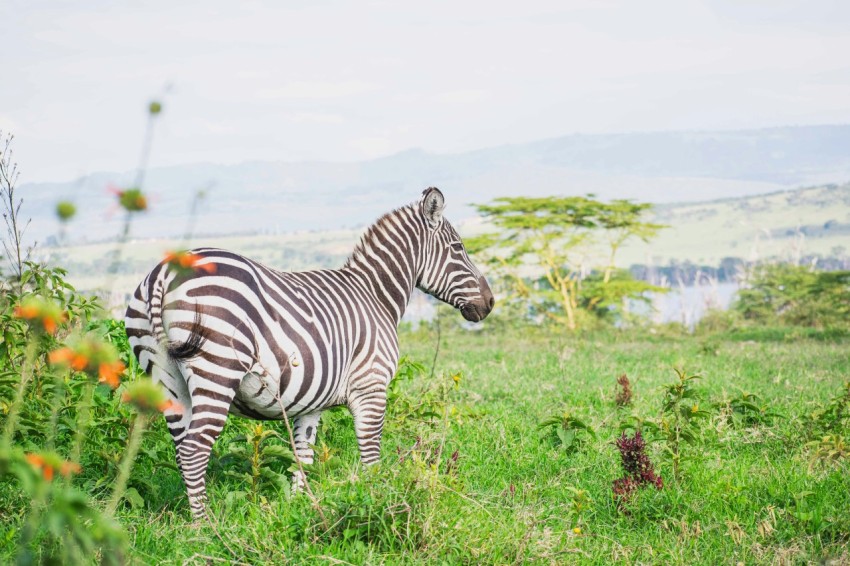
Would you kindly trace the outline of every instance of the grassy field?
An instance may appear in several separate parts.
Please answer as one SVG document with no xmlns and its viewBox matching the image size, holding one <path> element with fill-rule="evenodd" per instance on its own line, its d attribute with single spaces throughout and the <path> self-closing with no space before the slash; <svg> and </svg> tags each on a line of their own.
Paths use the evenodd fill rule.
<svg viewBox="0 0 850 566">
<path fill-rule="evenodd" d="M 320 512 L 306 495 L 277 488 L 288 464 L 269 460 L 253 474 L 247 461 L 254 449 L 243 437 L 256 423 L 232 417 L 216 448 L 209 476 L 211 523 L 192 523 L 179 474 L 169 467 L 174 455 L 161 417 L 147 435 L 130 483 L 141 499 L 120 509 L 116 519 L 127 528 L 132 561 L 148 564 L 284 563 L 359 564 L 599 563 L 696 564 L 850 563 L 850 467 L 846 458 L 836 465 L 811 465 L 804 417 L 838 394 L 850 374 L 850 352 L 846 339 L 821 340 L 787 333 L 755 334 L 744 340 L 731 336 L 705 338 L 634 333 L 567 336 L 486 328 L 480 332 L 444 331 L 435 376 L 429 377 L 435 335 L 427 329 L 402 335 L 402 351 L 427 366 L 425 372 L 400 381 L 392 400 L 380 467 L 359 468 L 351 419 L 343 409 L 326 413 L 318 442 L 320 456 L 310 479 Z M 646 488 L 622 506 L 612 496 L 612 481 L 623 474 L 614 441 L 629 414 L 657 418 L 662 407 L 662 386 L 676 381 L 676 365 L 701 375 L 694 402 L 710 414 L 700 421 L 696 444 L 683 447 L 682 478 L 676 482 L 662 442 L 651 443 L 649 453 L 664 481 L 664 489 Z M 572 453 L 557 445 L 537 425 L 548 416 L 567 411 L 586 422 L 596 433 Z M 769 409 L 782 415 L 770 424 L 731 423 L 723 407 L 743 391 L 758 394 Z M 1 512 L 0 564 L 12 561 L 21 516 Z M 628 374 L 635 394 L 632 408 L 615 408 L 616 376 Z M 103 456 L 104 447 L 89 445 L 88 461 Z M 98 479 L 86 476 L 85 458 L 81 484 Z M 285 444 L 270 438 L 258 446 Z M 286 433 L 278 423 L 264 426 Z"/>
</svg>

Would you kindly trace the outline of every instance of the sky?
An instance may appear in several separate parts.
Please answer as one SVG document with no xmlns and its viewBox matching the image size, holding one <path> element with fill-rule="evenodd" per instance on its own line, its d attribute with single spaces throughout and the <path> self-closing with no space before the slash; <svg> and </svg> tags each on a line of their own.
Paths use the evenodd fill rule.
<svg viewBox="0 0 850 566">
<path fill-rule="evenodd" d="M 151 164 L 157 166 L 202 162 L 233 163 L 248 161 L 359 161 L 415 148 L 444 154 L 579 133 L 763 128 L 772 126 L 850 123 L 850 1 L 729 0 L 504 2 L 489 0 L 433 2 L 343 1 L 84 1 L 0 0 L 0 129 L 15 134 L 14 147 L 22 182 L 70 180 L 93 171 L 131 171 L 139 160 L 149 100 L 162 100 L 164 110 L 157 124 Z"/>
</svg>

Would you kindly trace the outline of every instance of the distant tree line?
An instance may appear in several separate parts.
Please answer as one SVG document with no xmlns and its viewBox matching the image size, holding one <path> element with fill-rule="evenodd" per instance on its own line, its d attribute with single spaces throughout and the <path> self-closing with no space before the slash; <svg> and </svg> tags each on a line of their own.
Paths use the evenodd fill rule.
<svg viewBox="0 0 850 566">
<path fill-rule="evenodd" d="M 763 261 L 754 262 L 735 257 L 724 257 L 718 265 L 699 264 L 686 260 L 682 261 L 672 260 L 665 265 L 632 264 L 628 271 L 634 279 L 647 282 L 654 285 L 667 284 L 693 286 L 704 284 L 708 281 L 720 283 L 738 283 L 757 268 Z M 845 253 L 843 248 L 835 248 L 831 256 L 824 257 L 812 254 L 800 257 L 799 265 L 808 266 L 826 272 L 850 270 L 850 257 Z"/>
</svg>

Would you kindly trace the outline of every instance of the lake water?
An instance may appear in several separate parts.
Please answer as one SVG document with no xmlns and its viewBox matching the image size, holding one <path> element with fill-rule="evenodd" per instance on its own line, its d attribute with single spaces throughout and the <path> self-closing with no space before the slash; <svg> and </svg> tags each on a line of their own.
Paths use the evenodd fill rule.
<svg viewBox="0 0 850 566">
<path fill-rule="evenodd" d="M 632 313 L 645 315 L 657 323 L 678 322 L 689 328 L 693 327 L 709 309 L 728 310 L 740 286 L 736 283 L 720 283 L 716 285 L 704 285 L 672 288 L 666 293 L 650 293 L 651 304 L 636 302 L 630 304 L 629 308 Z M 415 324 L 422 320 L 431 321 L 436 313 L 436 300 L 415 289 L 403 320 Z"/>
</svg>

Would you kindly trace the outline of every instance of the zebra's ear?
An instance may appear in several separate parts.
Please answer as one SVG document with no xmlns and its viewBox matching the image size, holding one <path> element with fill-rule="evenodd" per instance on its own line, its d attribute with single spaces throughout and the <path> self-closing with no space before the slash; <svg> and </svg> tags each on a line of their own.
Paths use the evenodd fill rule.
<svg viewBox="0 0 850 566">
<path fill-rule="evenodd" d="M 430 187 L 424 191 L 420 203 L 420 207 L 424 216 L 431 227 L 436 227 L 442 219 L 442 215 L 445 205 L 445 199 L 441 191 L 435 187 Z"/>
</svg>

